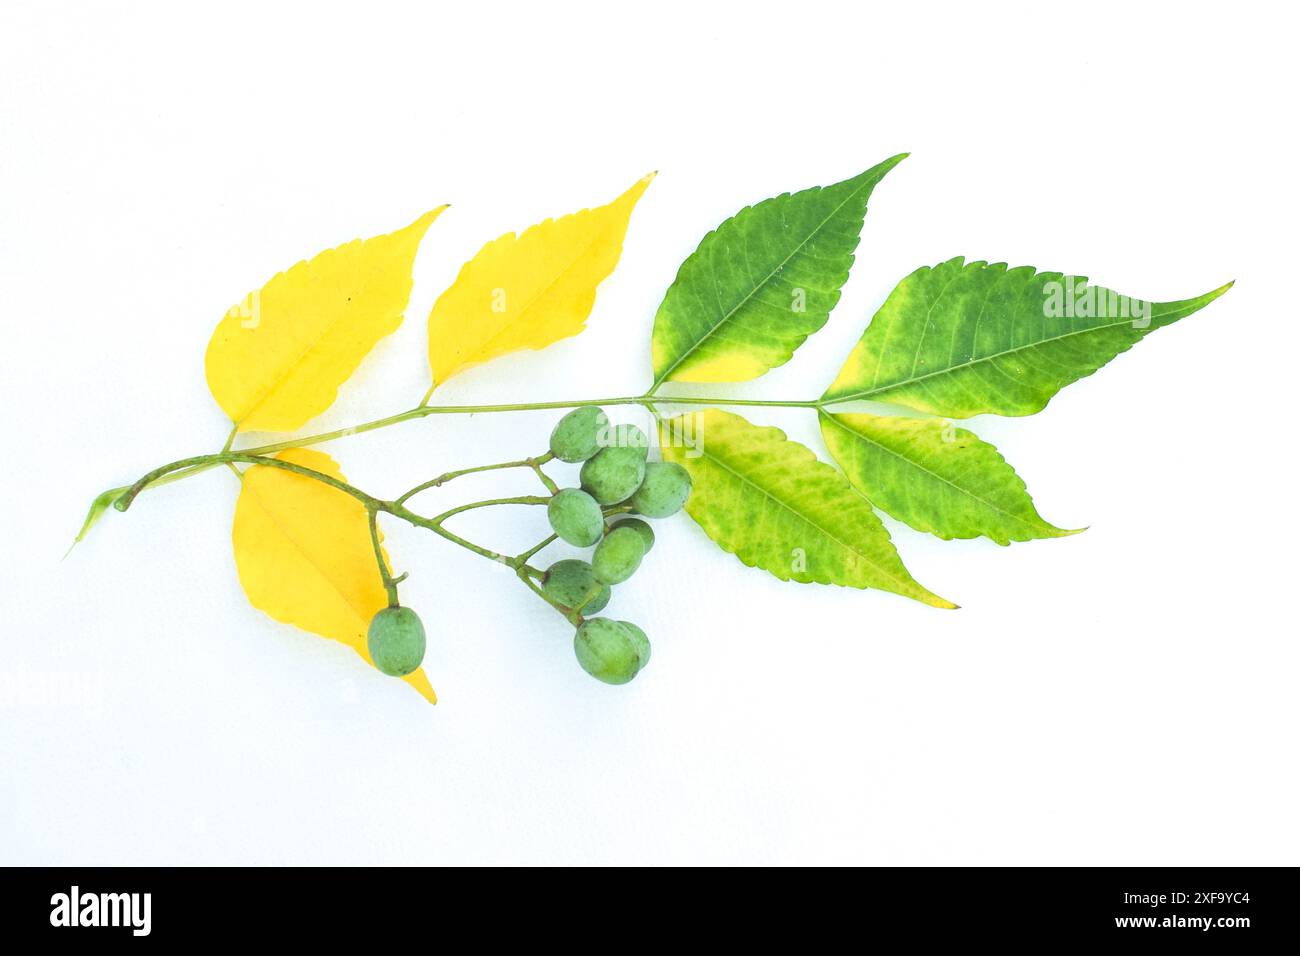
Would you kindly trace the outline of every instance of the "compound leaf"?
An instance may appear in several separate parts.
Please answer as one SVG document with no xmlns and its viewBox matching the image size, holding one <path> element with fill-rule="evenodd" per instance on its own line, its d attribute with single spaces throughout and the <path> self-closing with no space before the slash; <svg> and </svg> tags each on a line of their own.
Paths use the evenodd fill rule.
<svg viewBox="0 0 1300 956">
<path fill-rule="evenodd" d="M 523 349 L 539 349 L 581 332 L 594 304 L 597 287 L 617 266 L 631 212 L 655 175 L 649 174 L 608 205 L 537 223 L 519 235 L 508 233 L 488 243 L 463 266 L 456 280 L 435 302 L 428 321 L 429 357 L 435 387 L 460 372 L 502 355 Z"/>
<path fill-rule="evenodd" d="M 283 271 L 231 309 L 215 329 L 206 353 L 206 375 L 213 396 L 239 430 L 293 431 L 327 409 L 335 399 L 339 388 L 380 339 L 396 330 L 401 323 L 413 283 L 412 271 L 417 249 L 426 230 L 445 207 L 439 207 L 397 232 L 341 245 Z"/>
<path fill-rule="evenodd" d="M 875 185 L 907 155 L 902 153 L 840 184 L 783 194 L 742 210 L 706 235 L 694 253 L 685 260 L 657 312 L 652 333 L 654 387 L 666 381 L 727 382 L 750 380 L 788 361 L 805 339 L 825 324 L 853 263 L 868 200 Z"/>
<path fill-rule="evenodd" d="M 370 664 L 366 633 L 372 616 L 389 603 L 378 572 L 365 506 L 349 495 L 306 476 L 268 466 L 253 466 L 244 472 L 233 523 L 234 552 L 240 580 L 249 601 L 274 619 L 349 645 Z M 295 448 L 278 454 L 281 459 L 345 481 L 337 464 L 323 452 Z M 431 702 L 437 699 L 422 668 L 402 678 Z"/>
<path fill-rule="evenodd" d="M 783 580 L 888 590 L 943 609 L 956 606 L 918 584 L 905 568 L 881 522 L 866 499 L 831 466 L 818 460 L 807 447 L 789 440 L 778 428 L 755 426 L 740 416 L 712 409 L 695 416 L 664 420 L 659 437 L 665 460 L 678 462 L 690 472 L 694 485 L 686 510 L 713 540 L 748 566 L 759 567 Z M 689 444 L 680 436 L 691 435 Z"/>
<path fill-rule="evenodd" d="M 1023 482 L 995 448 L 972 433 L 940 420 L 821 412 L 821 430 L 829 450 L 851 482 L 876 507 L 920 531 L 928 532 L 946 540 L 984 536 L 1002 545 L 1015 541 L 1059 537 L 1077 532 L 1057 528 L 1039 516 Z"/>
<path fill-rule="evenodd" d="M 1092 373 L 1151 332 L 1194 313 L 1227 291 L 1232 282 L 1193 299 L 1155 304 L 1126 297 L 1101 287 L 1087 285 L 1086 278 L 980 261 L 966 264 L 960 256 L 934 267 L 921 267 L 898 284 L 877 313 L 822 399 L 829 403 L 868 399 L 958 419 L 985 413 L 1022 417 L 1040 411 L 1061 388 Z"/>
</svg>

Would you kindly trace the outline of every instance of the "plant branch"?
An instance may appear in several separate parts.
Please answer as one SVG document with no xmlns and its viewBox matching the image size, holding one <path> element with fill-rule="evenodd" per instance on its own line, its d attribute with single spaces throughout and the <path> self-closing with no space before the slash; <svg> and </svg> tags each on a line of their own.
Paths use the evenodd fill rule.
<svg viewBox="0 0 1300 956">
<path fill-rule="evenodd" d="M 558 539 L 558 535 L 552 534 L 533 547 L 517 556 L 514 560 L 521 567 L 534 556 L 554 542 Z"/>
<path fill-rule="evenodd" d="M 450 517 L 468 511 L 491 506 L 515 504 L 520 505 L 547 505 L 551 499 L 541 496 L 516 496 L 505 498 L 491 499 L 473 502 L 455 507 L 434 517 L 431 521 L 440 526 Z"/>
<path fill-rule="evenodd" d="M 99 515 L 102 503 L 111 501 L 119 511 L 124 511 L 144 487 L 174 482 L 225 463 L 240 462 L 267 464 L 275 460 L 264 457 L 289 449 L 307 447 L 437 414 L 478 414 L 575 408 L 588 405 L 616 406 L 638 405 L 658 415 L 653 404 L 807 408 L 819 410 L 838 403 L 818 400 L 774 400 L 740 399 L 710 396 L 688 396 L 674 398 L 658 395 L 653 390 L 643 395 L 574 400 L 486 405 L 455 405 L 439 406 L 423 404 L 399 413 L 368 422 L 331 431 L 243 449 L 231 449 L 238 432 L 237 426 L 231 433 L 222 452 L 214 455 L 195 456 L 155 470 L 134 485 L 110 489 L 97 497 L 77 538 L 81 540 Z M 541 464 L 551 459 L 543 456 L 533 468 L 552 495 L 559 488 L 541 469 Z M 414 490 L 398 500 L 404 502 Z"/>
<path fill-rule="evenodd" d="M 549 453 L 540 457 L 467 468 L 449 472 L 415 486 L 397 498 L 396 503 L 401 504 L 420 492 L 438 487 L 456 478 L 471 474 L 504 469 L 526 467 L 531 468 L 541 476 L 544 482 L 550 481 L 540 469 L 540 465 L 553 460 L 554 456 Z M 552 493 L 559 489 L 555 488 Z"/>
<path fill-rule="evenodd" d="M 463 548 L 490 560 L 511 567 L 523 583 L 576 627 L 584 620 L 579 610 L 565 607 L 550 597 L 534 580 L 545 574 L 527 563 L 529 558 L 557 539 L 552 535 L 531 549 L 513 558 L 476 544 L 446 529 L 442 524 L 454 515 L 481 508 L 507 504 L 544 505 L 551 499 L 543 496 L 520 496 L 479 501 L 459 506 L 430 519 L 411 511 L 400 501 L 386 501 L 376 498 L 333 476 L 288 461 L 237 451 L 225 452 L 182 459 L 159 467 L 143 476 L 113 502 L 117 510 L 125 512 L 144 489 L 173 475 L 191 473 L 197 468 L 238 463 L 275 468 L 318 481 L 358 500 L 366 509 L 368 528 L 381 579 L 391 607 L 398 605 L 397 585 L 406 575 L 393 578 L 382 551 L 377 524 L 378 513 L 387 513 L 418 527 L 424 528 Z"/>
<path fill-rule="evenodd" d="M 566 607 L 552 598 L 539 586 L 535 583 L 525 570 L 519 568 L 516 573 L 519 579 L 532 591 L 559 612 L 570 623 L 575 627 L 579 626 L 583 621 L 582 615 L 578 611 Z"/>
<path fill-rule="evenodd" d="M 512 562 L 508 556 L 476 544 L 446 529 L 434 520 L 414 513 L 403 505 L 388 502 L 384 510 L 398 518 L 418 527 L 424 528 L 469 551 L 494 562 L 511 566 Z"/>
<path fill-rule="evenodd" d="M 390 514 L 416 526 L 428 529 L 449 541 L 493 561 L 513 566 L 511 558 L 475 544 L 443 528 L 438 521 L 420 516 L 402 505 L 376 498 L 334 477 L 281 459 L 264 457 L 241 452 L 224 452 L 176 461 L 148 473 L 127 489 L 113 504 L 116 509 L 124 512 L 129 508 L 138 494 L 152 483 L 165 480 L 167 476 L 189 470 L 201 465 L 209 467 L 230 462 L 236 462 L 276 468 L 319 481 L 355 498 L 365 506 L 368 512 L 382 512 Z"/>
<path fill-rule="evenodd" d="M 550 478 L 542 469 L 541 465 L 554 459 L 554 455 L 549 452 L 540 458 L 531 460 L 530 465 L 532 469 L 548 492 L 552 495 L 557 494 L 560 489 L 557 483 Z"/>
<path fill-rule="evenodd" d="M 397 607 L 399 603 L 397 588 L 397 580 L 392 577 L 382 550 L 377 525 L 377 514 L 376 510 L 368 508 L 367 513 L 369 529 L 372 543 L 382 582 L 387 594 L 389 607 Z"/>
<path fill-rule="evenodd" d="M 389 503 L 383 502 L 332 476 L 280 459 L 263 457 L 245 452 L 231 451 L 183 459 L 161 466 L 143 476 L 127 489 L 113 504 L 117 511 L 125 512 L 144 488 L 173 474 L 185 471 L 192 472 L 199 466 L 209 467 L 234 462 L 273 467 L 319 481 L 356 498 L 371 510 L 388 510 Z"/>
<path fill-rule="evenodd" d="M 480 405 L 421 405 L 403 412 L 361 424 L 327 432 L 241 450 L 253 454 L 265 455 L 292 448 L 312 446 L 340 438 L 438 414 L 482 414 L 527 411 L 569 409 L 588 405 L 611 406 L 634 405 L 647 406 L 652 402 L 671 405 L 703 405 L 749 407 L 782 407 L 818 409 L 832 403 L 824 403 L 819 400 L 774 400 L 742 399 L 706 396 L 686 396 L 675 398 L 649 393 L 645 395 L 541 402 Z"/>
</svg>

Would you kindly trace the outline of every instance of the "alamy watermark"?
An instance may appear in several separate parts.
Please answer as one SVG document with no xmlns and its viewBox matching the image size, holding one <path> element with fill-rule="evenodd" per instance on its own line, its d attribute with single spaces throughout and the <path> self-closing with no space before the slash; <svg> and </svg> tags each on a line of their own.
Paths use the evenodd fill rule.
<svg viewBox="0 0 1300 956">
<path fill-rule="evenodd" d="M 83 893 L 77 885 L 72 885 L 69 893 L 56 893 L 51 898 L 50 925 L 56 927 L 130 927 L 134 936 L 149 936 L 151 929 L 151 893 Z"/>
<path fill-rule="evenodd" d="M 1101 287 L 1088 285 L 1086 281 L 1072 276 L 1066 276 L 1063 281 L 1050 281 L 1044 284 L 1044 315 L 1048 318 L 1081 318 L 1128 319 L 1134 328 L 1143 329 L 1151 325 L 1151 302 L 1126 296 Z"/>
<path fill-rule="evenodd" d="M 701 411 L 675 416 L 660 422 L 660 447 L 684 448 L 683 458 L 694 459 L 704 455 L 704 415 Z M 641 430 L 622 425 L 607 424 L 598 429 L 597 444 L 600 448 L 628 446 L 646 448 L 649 441 Z"/>
</svg>

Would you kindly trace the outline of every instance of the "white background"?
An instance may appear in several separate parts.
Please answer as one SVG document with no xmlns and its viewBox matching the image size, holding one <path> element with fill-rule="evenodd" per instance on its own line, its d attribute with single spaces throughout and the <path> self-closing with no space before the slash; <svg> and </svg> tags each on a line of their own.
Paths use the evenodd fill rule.
<svg viewBox="0 0 1300 956">
<path fill-rule="evenodd" d="M 3 447 L 0 707 L 0 863 L 850 863 L 1246 864 L 1297 863 L 1295 540 L 1294 23 L 1285 5 L 953 6 L 804 3 L 793 4 L 237 5 L 7 3 L 0 17 L 0 280 Z M 788 364 L 733 394 L 804 399 L 820 393 L 894 282 L 917 266 L 959 255 L 1079 272 L 1123 292 L 1155 300 L 1189 297 L 1236 278 L 1230 294 L 1065 391 L 1038 417 L 973 422 L 1020 470 L 1046 519 L 1086 534 L 1001 548 L 984 541 L 945 543 L 887 522 L 913 574 L 963 609 L 943 613 L 885 593 L 783 584 L 719 551 L 687 517 L 660 524 L 660 545 L 610 609 L 650 633 L 655 660 L 631 686 L 604 687 L 576 667 L 566 626 L 502 570 L 408 527 L 387 528 L 408 603 L 426 619 L 438 707 L 363 665 L 351 650 L 271 621 L 244 601 L 230 553 L 234 479 L 218 471 L 147 495 L 60 561 L 92 495 L 170 459 L 219 448 L 228 430 L 202 378 L 205 342 L 226 308 L 279 270 L 330 245 L 400 227 L 434 204 L 454 203 L 427 234 L 406 325 L 376 349 L 313 432 L 409 408 L 427 387 L 424 316 L 465 259 L 498 233 L 611 199 L 648 170 L 661 170 L 633 217 L 622 257 L 581 337 L 475 369 L 439 391 L 442 403 L 530 401 L 636 393 L 648 382 L 650 324 L 664 290 L 703 234 L 743 205 L 788 190 L 834 182 L 904 149 L 913 154 L 876 189 L 852 278 L 831 321 Z M 442 470 L 541 451 L 556 412 L 427 420 L 327 445 L 357 485 L 388 496 Z M 532 511 L 461 526 L 492 543 L 523 546 L 542 535 Z M 532 486 L 518 474 L 445 488 L 427 506 Z M 779 425 L 824 454 L 810 414 L 755 411 L 751 419 Z"/>
</svg>

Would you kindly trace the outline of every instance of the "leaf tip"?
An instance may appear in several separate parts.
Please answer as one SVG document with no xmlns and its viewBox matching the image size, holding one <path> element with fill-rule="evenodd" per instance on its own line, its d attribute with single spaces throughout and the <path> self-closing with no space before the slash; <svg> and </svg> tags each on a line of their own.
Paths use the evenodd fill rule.
<svg viewBox="0 0 1300 956">
<path fill-rule="evenodd" d="M 422 234 L 438 217 L 450 207 L 450 203 L 444 203 L 420 216 L 409 228 Z"/>
<path fill-rule="evenodd" d="M 910 151 L 900 153 L 890 157 L 879 164 L 876 168 L 879 169 L 882 175 L 890 170 L 906 159 L 910 156 Z"/>
<path fill-rule="evenodd" d="M 634 206 L 658 174 L 657 170 L 646 174 L 638 180 L 621 196 L 613 202 L 615 205 L 625 201 L 629 206 Z"/>
<path fill-rule="evenodd" d="M 921 592 L 919 596 L 910 594 L 906 595 L 915 599 L 928 606 L 940 609 L 949 610 L 960 609 L 960 605 L 950 601 L 919 585 Z"/>
<path fill-rule="evenodd" d="M 422 667 L 401 679 L 415 689 L 430 705 L 437 705 L 437 696 Z"/>
</svg>

